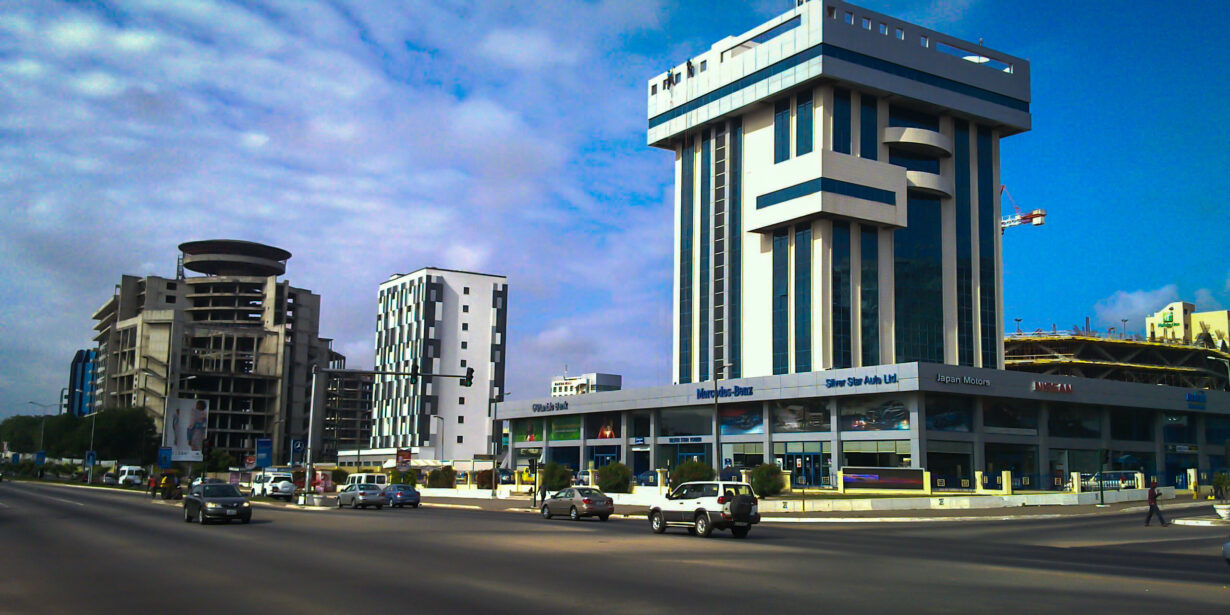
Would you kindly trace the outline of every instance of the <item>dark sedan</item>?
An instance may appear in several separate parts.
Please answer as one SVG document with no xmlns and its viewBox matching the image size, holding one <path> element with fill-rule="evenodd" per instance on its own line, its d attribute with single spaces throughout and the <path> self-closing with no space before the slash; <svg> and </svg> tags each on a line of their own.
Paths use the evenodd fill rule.
<svg viewBox="0 0 1230 615">
<path fill-rule="evenodd" d="M 387 499 L 388 503 L 391 507 L 402 507 L 409 505 L 413 508 L 418 508 L 420 505 L 421 497 L 419 492 L 411 485 L 399 484 L 394 484 L 384 488 L 384 494 Z"/>
<path fill-rule="evenodd" d="M 209 483 L 193 486 L 183 498 L 184 522 L 196 521 L 203 524 L 216 519 L 228 522 L 237 519 L 243 523 L 249 523 L 251 519 L 251 506 L 249 502 L 234 485 Z"/>
</svg>

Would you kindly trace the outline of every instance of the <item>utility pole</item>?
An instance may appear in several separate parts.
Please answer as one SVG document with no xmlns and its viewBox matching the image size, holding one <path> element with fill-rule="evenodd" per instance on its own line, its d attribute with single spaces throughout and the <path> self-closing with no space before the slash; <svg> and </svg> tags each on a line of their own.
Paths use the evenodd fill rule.
<svg viewBox="0 0 1230 615">
<path fill-rule="evenodd" d="M 311 389 L 309 397 L 309 419 L 306 449 L 305 453 L 304 506 L 309 502 L 308 495 L 313 493 L 312 482 L 314 476 L 313 451 L 317 382 L 319 367 L 318 363 L 312 363 Z"/>
</svg>

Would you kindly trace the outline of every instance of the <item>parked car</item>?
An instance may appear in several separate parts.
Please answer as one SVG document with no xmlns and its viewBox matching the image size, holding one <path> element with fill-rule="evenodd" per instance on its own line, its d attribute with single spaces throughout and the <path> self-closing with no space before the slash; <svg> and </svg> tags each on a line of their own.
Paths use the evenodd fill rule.
<svg viewBox="0 0 1230 615">
<path fill-rule="evenodd" d="M 664 533 L 667 528 L 673 526 L 687 527 L 690 533 L 703 537 L 709 537 L 712 531 L 729 529 L 735 538 L 745 538 L 753 525 L 759 522 L 758 501 L 750 485 L 742 482 L 712 481 L 684 483 L 650 506 L 649 519 L 652 531 L 659 534 Z"/>
<path fill-rule="evenodd" d="M 339 493 L 337 505 L 339 509 L 347 505 L 353 508 L 367 508 L 373 505 L 378 510 L 388 503 L 387 499 L 383 491 L 379 486 L 369 483 L 350 484 Z"/>
<path fill-rule="evenodd" d="M 189 523 L 194 520 L 203 525 L 211 520 L 219 519 L 228 522 L 236 519 L 246 524 L 251 521 L 251 504 L 233 484 L 210 484 L 194 485 L 183 498 L 184 521 Z"/>
<path fill-rule="evenodd" d="M 544 518 L 549 519 L 556 515 L 562 515 L 566 514 L 573 520 L 578 520 L 583 517 L 596 517 L 605 522 L 614 511 L 613 500 L 598 489 L 590 487 L 571 487 L 547 496 L 541 508 L 541 513 Z"/>
<path fill-rule="evenodd" d="M 658 482 L 658 475 L 656 470 L 648 470 L 641 473 L 636 476 L 636 484 L 639 486 L 657 486 Z"/>
<path fill-rule="evenodd" d="M 388 477 L 382 473 L 356 473 L 347 476 L 344 486 L 348 486 L 358 484 L 373 484 L 382 489 L 388 484 Z"/>
<path fill-rule="evenodd" d="M 515 478 L 513 472 L 507 469 L 498 469 L 499 484 L 512 484 L 515 482 Z"/>
<path fill-rule="evenodd" d="M 408 504 L 413 508 L 419 508 L 421 501 L 421 495 L 413 486 L 404 484 L 395 484 L 387 486 L 383 491 L 388 503 L 389 507 L 403 507 Z"/>
<path fill-rule="evenodd" d="M 112 485 L 110 486 L 118 485 L 118 480 L 117 475 L 113 472 L 108 472 L 103 475 L 102 480 L 102 485 Z"/>
</svg>

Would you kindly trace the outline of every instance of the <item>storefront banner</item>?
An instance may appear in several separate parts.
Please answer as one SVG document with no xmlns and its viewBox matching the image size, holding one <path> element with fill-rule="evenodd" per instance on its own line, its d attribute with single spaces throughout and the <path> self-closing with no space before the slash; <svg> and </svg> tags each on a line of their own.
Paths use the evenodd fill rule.
<svg viewBox="0 0 1230 615">
<path fill-rule="evenodd" d="M 924 470 L 911 468 L 879 468 L 857 467 L 842 467 L 842 474 L 844 489 L 874 489 L 897 490 L 922 490 L 924 483 Z"/>
<path fill-rule="evenodd" d="M 209 407 L 207 400 L 175 398 L 168 400 L 164 424 L 163 445 L 172 449 L 172 461 L 181 461 L 196 462 L 203 461 L 202 449 L 206 434 Z"/>
<path fill-rule="evenodd" d="M 771 406 L 774 433 L 798 433 L 831 431 L 830 407 L 833 402 L 815 401 L 778 401 Z"/>
<path fill-rule="evenodd" d="M 396 452 L 396 468 L 400 471 L 405 471 L 410 469 L 412 464 L 413 454 L 412 449 L 398 449 Z"/>
<path fill-rule="evenodd" d="M 721 407 L 719 413 L 720 434 L 725 435 L 749 435 L 765 433 L 762 410 L 758 407 Z"/>
<path fill-rule="evenodd" d="M 841 430 L 848 431 L 908 430 L 910 426 L 909 410 L 900 399 L 876 396 L 865 398 L 851 398 L 842 400 L 840 406 Z"/>
<path fill-rule="evenodd" d="M 544 439 L 544 429 L 545 421 L 542 419 L 526 419 L 515 421 L 513 425 L 514 442 L 542 442 Z"/>
<path fill-rule="evenodd" d="M 551 425 L 550 438 L 552 441 L 561 440 L 581 440 L 581 417 L 578 415 L 571 416 L 562 416 L 551 419 Z"/>
</svg>

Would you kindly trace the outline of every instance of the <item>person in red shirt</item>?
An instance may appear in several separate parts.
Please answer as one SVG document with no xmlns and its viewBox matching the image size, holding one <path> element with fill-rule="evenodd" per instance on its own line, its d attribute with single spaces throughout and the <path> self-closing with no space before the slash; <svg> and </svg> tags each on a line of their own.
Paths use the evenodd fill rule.
<svg viewBox="0 0 1230 615">
<path fill-rule="evenodd" d="M 1157 481 L 1152 481 L 1148 493 L 1148 500 L 1149 510 L 1145 522 L 1145 526 L 1148 527 L 1153 516 L 1156 514 L 1163 528 L 1168 525 L 1163 516 L 1157 502 L 1158 496 L 1160 493 L 1157 487 Z"/>
</svg>

